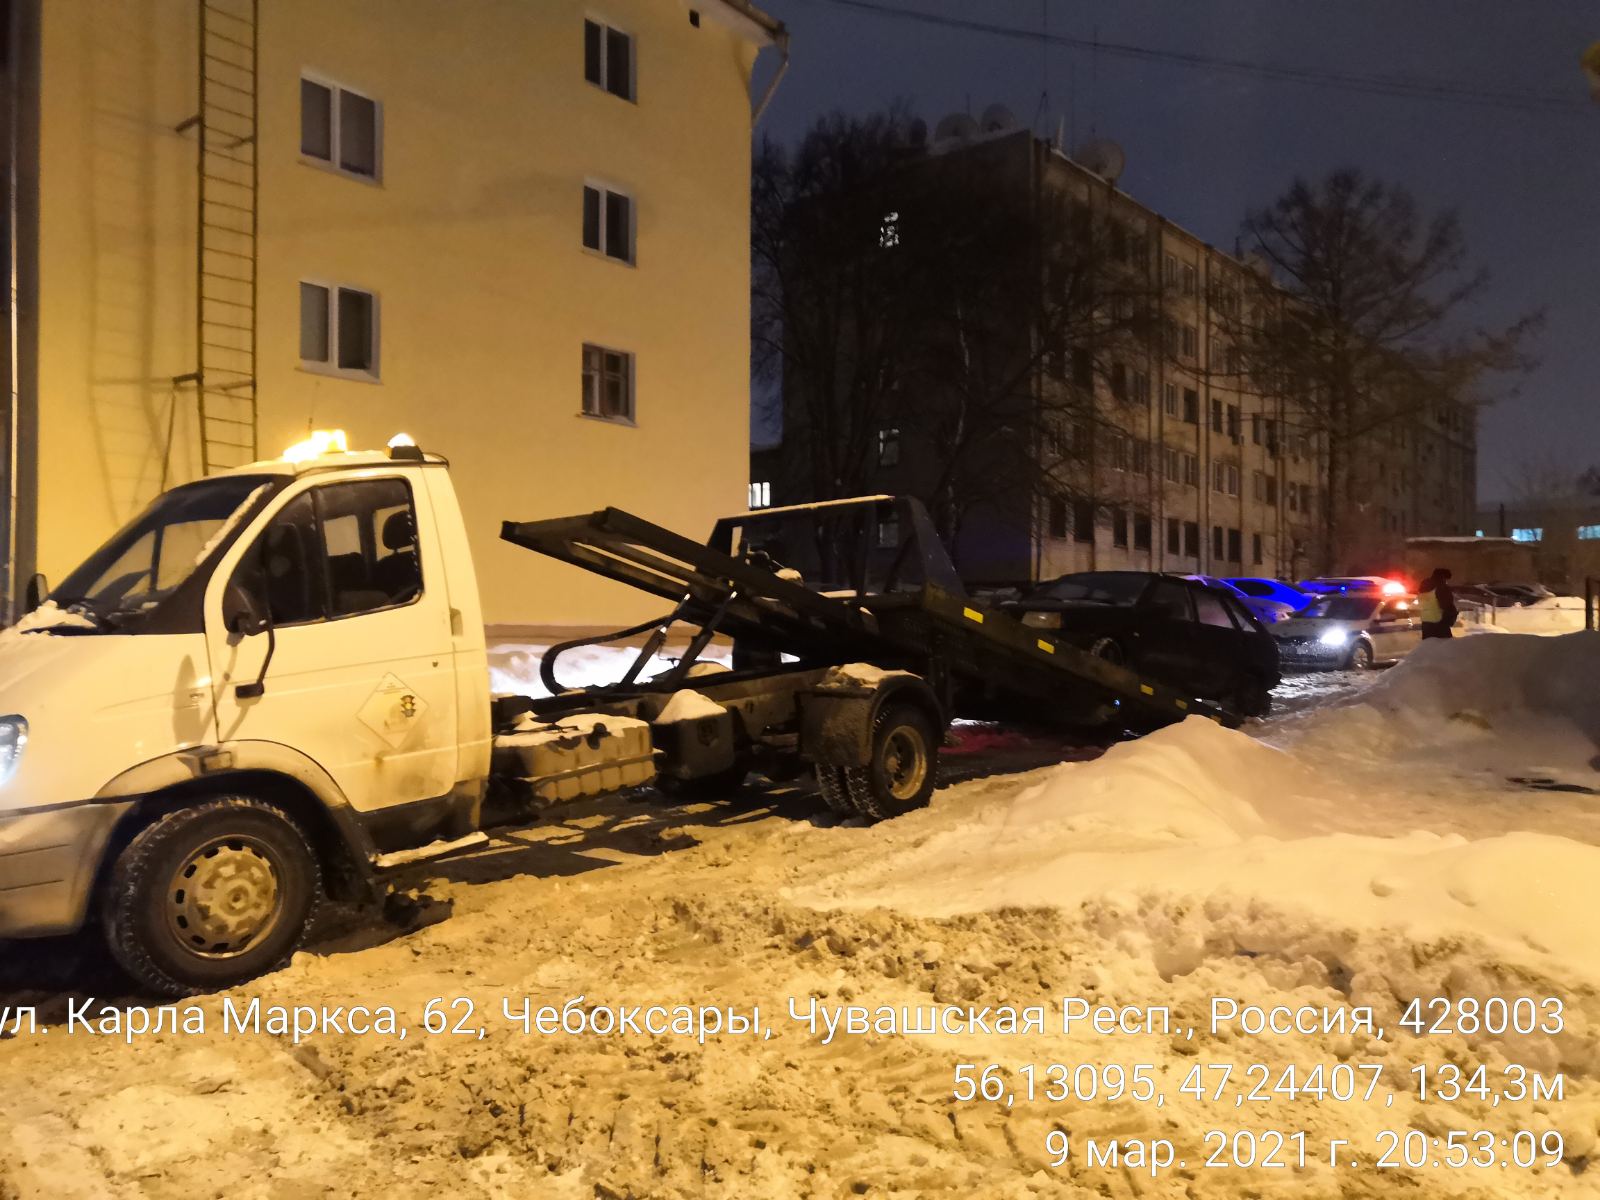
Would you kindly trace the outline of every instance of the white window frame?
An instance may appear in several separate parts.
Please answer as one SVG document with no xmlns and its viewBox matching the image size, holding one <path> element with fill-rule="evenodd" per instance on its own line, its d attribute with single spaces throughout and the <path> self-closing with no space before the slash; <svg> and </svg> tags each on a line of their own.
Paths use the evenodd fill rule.
<svg viewBox="0 0 1600 1200">
<path fill-rule="evenodd" d="M 771 506 L 771 481 L 752 481 L 749 485 L 749 507 L 752 511 L 766 508 Z"/>
<path fill-rule="evenodd" d="M 300 73 L 300 79 L 330 90 L 330 159 L 325 160 L 306 153 L 302 147 L 299 152 L 299 159 L 304 164 L 336 174 L 342 177 L 373 185 L 381 185 L 384 175 L 384 156 L 385 126 L 383 102 L 363 89 L 350 86 L 310 68 L 303 68 Z M 371 102 L 374 106 L 374 173 L 369 176 L 341 166 L 341 129 L 339 96 L 344 91 Z M 303 96 L 298 102 L 303 105 Z"/>
<path fill-rule="evenodd" d="M 600 193 L 599 237 L 600 244 L 598 248 L 588 246 L 583 240 L 580 209 L 580 246 L 586 254 L 604 259 L 609 262 L 632 267 L 637 266 L 638 256 L 638 204 L 636 195 L 629 189 L 608 181 L 587 176 L 583 181 L 584 191 L 594 189 Z M 628 202 L 628 221 L 629 257 L 623 258 L 609 254 L 606 247 L 607 235 L 606 211 L 608 193 L 625 198 Z"/>
<path fill-rule="evenodd" d="M 301 276 L 296 283 L 297 314 L 301 303 L 300 284 L 325 288 L 328 294 L 327 326 L 329 358 L 323 361 L 298 358 L 300 370 L 358 382 L 381 383 L 381 354 L 382 304 L 380 294 L 374 289 L 347 281 L 337 281 L 322 277 Z M 372 300 L 370 337 L 371 365 L 368 369 L 343 368 L 338 365 L 338 293 L 342 289 L 367 295 Z"/>
<path fill-rule="evenodd" d="M 600 81 L 588 80 L 585 63 L 585 82 L 605 94 L 634 105 L 638 104 L 638 56 L 639 39 L 632 30 L 592 10 L 586 10 L 582 16 L 586 27 L 588 23 L 594 23 L 601 28 Z M 622 97 L 607 87 L 609 65 L 606 44 L 606 31 L 613 31 L 628 38 L 630 44 L 628 94 Z M 584 33 L 585 39 L 588 33 L 585 27 Z"/>
<path fill-rule="evenodd" d="M 583 380 L 582 352 L 591 349 L 599 351 L 601 355 L 602 387 L 604 368 L 604 354 L 622 355 L 627 360 L 627 415 L 612 415 L 601 412 L 590 412 L 580 399 L 579 415 L 584 418 L 614 425 L 633 426 L 637 425 L 637 358 L 634 352 L 592 341 L 583 341 L 580 351 L 580 384 Z"/>
</svg>

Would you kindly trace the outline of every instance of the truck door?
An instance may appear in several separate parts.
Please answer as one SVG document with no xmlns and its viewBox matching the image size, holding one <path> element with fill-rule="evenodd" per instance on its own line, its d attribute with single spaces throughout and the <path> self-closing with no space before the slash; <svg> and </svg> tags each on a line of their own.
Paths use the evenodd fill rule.
<svg viewBox="0 0 1600 1200">
<path fill-rule="evenodd" d="M 269 635 L 231 635 L 223 626 L 220 597 L 226 589 L 214 589 L 207 603 L 207 630 L 220 741 L 265 740 L 302 751 L 330 774 L 358 812 L 446 795 L 458 777 L 457 704 L 450 614 L 442 560 L 425 491 L 400 474 L 325 482 L 292 491 L 237 560 L 229 580 L 248 590 L 272 620 L 273 654 L 266 664 Z M 260 696 L 249 695 L 258 676 L 264 686 Z"/>
</svg>

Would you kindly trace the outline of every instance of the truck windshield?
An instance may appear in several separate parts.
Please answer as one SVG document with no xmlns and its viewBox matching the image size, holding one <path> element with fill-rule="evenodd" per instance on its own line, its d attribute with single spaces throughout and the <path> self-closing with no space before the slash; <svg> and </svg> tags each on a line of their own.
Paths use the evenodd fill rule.
<svg viewBox="0 0 1600 1200">
<path fill-rule="evenodd" d="M 103 629 L 117 626 L 121 618 L 149 610 L 183 584 L 276 481 L 274 476 L 250 475 L 206 479 L 165 492 L 87 558 L 50 594 L 51 608 L 63 617 L 62 626 L 81 627 L 86 619 Z M 38 628 L 55 628 L 57 623 L 47 619 L 31 623 Z"/>
</svg>

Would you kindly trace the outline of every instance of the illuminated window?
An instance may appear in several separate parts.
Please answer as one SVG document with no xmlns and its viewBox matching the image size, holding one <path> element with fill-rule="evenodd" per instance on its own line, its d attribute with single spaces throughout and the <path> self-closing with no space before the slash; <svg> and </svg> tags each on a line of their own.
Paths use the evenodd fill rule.
<svg viewBox="0 0 1600 1200">
<path fill-rule="evenodd" d="M 1542 540 L 1542 527 L 1522 527 L 1511 529 L 1511 536 L 1513 540 L 1521 542 L 1538 542 Z"/>
<path fill-rule="evenodd" d="M 898 211 L 892 211 L 885 214 L 880 226 L 879 239 L 880 248 L 892 248 L 900 245 L 900 238 L 899 223 L 900 215 Z"/>
<path fill-rule="evenodd" d="M 878 430 L 877 443 L 878 466 L 891 468 L 900 462 L 900 432 L 898 428 L 887 428 Z"/>
<path fill-rule="evenodd" d="M 1580 525 L 1577 530 L 1577 537 L 1581 540 L 1600 540 L 1600 524 L 1588 524 L 1586 525 Z"/>
<path fill-rule="evenodd" d="M 754 509 L 769 507 L 771 503 L 770 481 L 760 481 L 749 483 L 749 508 Z"/>
</svg>

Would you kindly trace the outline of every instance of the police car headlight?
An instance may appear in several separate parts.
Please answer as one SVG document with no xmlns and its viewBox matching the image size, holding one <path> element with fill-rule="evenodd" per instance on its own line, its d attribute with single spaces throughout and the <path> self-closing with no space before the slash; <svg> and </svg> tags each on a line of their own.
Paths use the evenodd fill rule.
<svg viewBox="0 0 1600 1200">
<path fill-rule="evenodd" d="M 1319 637 L 1319 643 L 1325 646 L 1335 647 L 1343 645 L 1349 641 L 1349 632 L 1342 629 L 1332 629 L 1322 633 Z"/>
<path fill-rule="evenodd" d="M 28 722 L 19 715 L 0 717 L 0 786 L 9 781 L 14 775 L 28 740 Z"/>
</svg>

